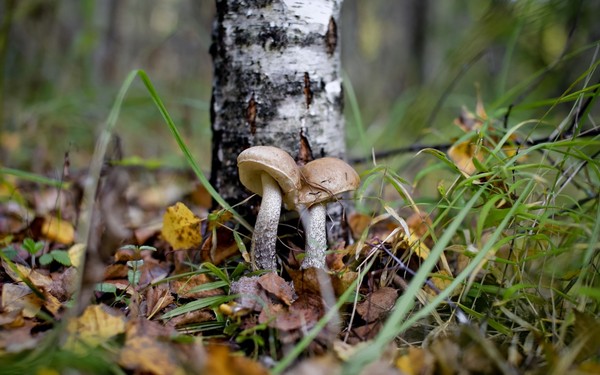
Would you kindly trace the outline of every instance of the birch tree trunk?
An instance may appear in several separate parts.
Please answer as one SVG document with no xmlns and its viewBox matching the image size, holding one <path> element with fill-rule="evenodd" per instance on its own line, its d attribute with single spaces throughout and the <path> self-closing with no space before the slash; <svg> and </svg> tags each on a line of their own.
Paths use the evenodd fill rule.
<svg viewBox="0 0 600 375">
<path fill-rule="evenodd" d="M 238 203 L 248 195 L 239 183 L 236 162 L 237 155 L 246 148 L 258 145 L 272 145 L 284 149 L 300 163 L 325 156 L 345 157 L 345 132 L 342 111 L 343 100 L 340 73 L 340 48 L 338 40 L 338 24 L 341 0 L 217 0 L 217 18 L 214 26 L 211 53 L 214 63 L 214 78 L 211 108 L 211 119 L 213 135 L 212 182 L 222 196 L 231 203 Z"/>
</svg>

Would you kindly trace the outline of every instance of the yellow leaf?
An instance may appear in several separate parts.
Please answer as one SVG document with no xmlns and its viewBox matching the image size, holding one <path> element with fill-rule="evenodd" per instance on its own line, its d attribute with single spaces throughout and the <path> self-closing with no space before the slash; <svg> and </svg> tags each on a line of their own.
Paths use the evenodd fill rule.
<svg viewBox="0 0 600 375">
<path fill-rule="evenodd" d="M 163 218 L 162 237 L 176 250 L 180 250 L 192 248 L 199 246 L 202 240 L 200 229 L 200 219 L 192 213 L 193 212 L 182 203 L 178 202 L 173 206 L 168 207 Z"/>
<path fill-rule="evenodd" d="M 409 347 L 407 353 L 397 358 L 395 362 L 396 368 L 400 370 L 404 374 L 408 375 L 427 374 L 433 373 L 434 365 L 434 360 L 433 355 L 421 348 L 415 347 Z"/>
<path fill-rule="evenodd" d="M 46 217 L 43 222 L 41 231 L 43 236 L 50 240 L 63 244 L 71 244 L 74 240 L 74 236 L 75 232 L 73 226 L 68 222 L 56 217 Z"/>
<path fill-rule="evenodd" d="M 80 243 L 76 243 L 78 244 L 75 244 L 69 248 L 68 253 L 71 263 L 75 268 L 78 268 L 81 264 L 83 257 L 83 256 L 85 249 L 85 245 Z"/>
<path fill-rule="evenodd" d="M 483 161 L 483 154 L 477 147 L 477 146 L 470 141 L 466 141 L 457 144 L 451 147 L 448 151 L 448 157 L 452 160 L 465 176 L 470 176 L 477 170 L 473 162 L 473 158 L 476 157 L 478 160 Z"/>
<path fill-rule="evenodd" d="M 80 353 L 85 353 L 87 348 L 92 348 L 104 343 L 113 337 L 124 332 L 125 332 L 125 320 L 123 316 L 115 310 L 112 310 L 106 306 L 102 305 L 90 305 L 79 318 L 72 320 L 68 323 L 67 329 L 69 336 L 65 345 L 67 349 Z"/>
<path fill-rule="evenodd" d="M 5 283 L 2 288 L 1 306 L 3 311 L 7 312 L 20 311 L 24 317 L 31 318 L 36 316 L 41 309 L 43 301 L 36 296 L 27 286 L 14 284 Z"/>
</svg>

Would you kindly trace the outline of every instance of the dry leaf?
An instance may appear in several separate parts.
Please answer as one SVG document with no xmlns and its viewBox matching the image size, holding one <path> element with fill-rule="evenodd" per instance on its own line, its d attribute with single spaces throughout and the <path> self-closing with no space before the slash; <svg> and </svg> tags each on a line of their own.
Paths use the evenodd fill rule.
<svg viewBox="0 0 600 375">
<path fill-rule="evenodd" d="M 2 310 L 5 312 L 22 312 L 23 317 L 30 318 L 35 317 L 40 310 L 44 302 L 33 293 L 30 288 L 24 285 L 6 283 L 2 287 L 2 296 L 1 300 Z"/>
<path fill-rule="evenodd" d="M 478 146 L 471 141 L 466 141 L 453 145 L 448 151 L 448 155 L 449 157 L 466 177 L 470 176 L 477 171 L 472 158 L 477 158 L 479 161 L 483 161 L 484 156 L 480 146 Z"/>
<path fill-rule="evenodd" d="M 408 352 L 398 357 L 395 361 L 395 366 L 406 375 L 430 375 L 434 373 L 435 367 L 435 360 L 432 354 L 422 348 L 414 347 L 409 347 Z"/>
<path fill-rule="evenodd" d="M 179 202 L 173 206 L 168 207 L 163 217 L 162 237 L 172 246 L 174 250 L 181 250 L 193 248 L 199 246 L 202 240 L 200 229 L 200 219 L 188 208 L 183 203 Z"/>
<path fill-rule="evenodd" d="M 147 305 L 148 317 L 150 319 L 159 312 L 174 301 L 174 298 L 165 284 L 161 284 L 156 286 L 149 288 L 146 294 L 146 301 Z"/>
<path fill-rule="evenodd" d="M 106 342 L 115 336 L 125 331 L 125 318 L 121 313 L 104 305 L 92 305 L 87 307 L 83 313 L 79 318 L 69 321 L 67 326 L 67 330 L 69 334 L 65 347 L 78 353 L 85 353 L 88 348 L 93 348 Z"/>
<path fill-rule="evenodd" d="M 155 322 L 141 319 L 136 321 L 132 321 L 127 324 L 125 346 L 120 350 L 119 364 L 127 369 L 132 370 L 136 373 L 146 373 L 160 375 L 168 375 L 172 374 L 183 375 L 187 373 L 185 369 L 181 366 L 182 362 L 179 357 L 177 347 L 171 342 L 166 339 L 175 334 L 175 332 Z"/>
<path fill-rule="evenodd" d="M 68 245 L 74 242 L 74 238 L 75 234 L 74 228 L 71 223 L 56 217 L 45 217 L 43 220 L 41 232 L 42 235 L 49 240 L 63 244 Z"/>
<path fill-rule="evenodd" d="M 213 281 L 205 274 L 197 274 L 186 278 L 181 278 L 174 280 L 170 283 L 170 288 L 172 293 L 177 294 L 179 297 L 195 299 L 224 294 L 223 290 L 219 288 L 215 289 L 207 290 L 196 292 L 189 292 L 193 289 Z"/>
<path fill-rule="evenodd" d="M 287 282 L 282 278 L 275 273 L 271 272 L 262 276 L 258 279 L 258 284 L 265 290 L 270 293 L 281 301 L 288 306 L 290 306 L 295 298 L 295 293 L 293 287 Z"/>
<path fill-rule="evenodd" d="M 268 372 L 261 364 L 246 357 L 240 356 L 236 356 L 231 354 L 228 347 L 223 345 L 212 344 L 207 346 L 208 355 L 206 367 L 204 369 L 203 374 L 220 375 L 236 375 L 240 374 L 249 375 L 268 375 Z"/>
<path fill-rule="evenodd" d="M 397 298 L 397 290 L 390 287 L 382 287 L 374 292 L 370 293 L 363 302 L 359 303 L 356 309 L 358 314 L 368 323 L 384 318 L 393 307 Z"/>
</svg>

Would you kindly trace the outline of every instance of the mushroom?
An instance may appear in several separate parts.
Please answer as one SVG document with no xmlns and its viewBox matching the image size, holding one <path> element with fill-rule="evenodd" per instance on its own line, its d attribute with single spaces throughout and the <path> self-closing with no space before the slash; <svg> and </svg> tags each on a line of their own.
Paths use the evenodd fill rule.
<svg viewBox="0 0 600 375">
<path fill-rule="evenodd" d="M 338 194 L 357 189 L 360 183 L 360 178 L 352 167 L 340 159 L 330 157 L 326 157 L 311 161 L 299 169 L 303 182 L 296 201 L 297 206 L 300 210 L 304 228 L 306 241 L 305 250 L 305 257 L 300 268 L 325 268 L 325 252 L 327 248 L 326 231 L 326 206 L 327 202 L 334 200 Z M 308 216 L 305 216 L 305 211 L 308 211 Z"/>
<path fill-rule="evenodd" d="M 255 146 L 245 150 L 238 155 L 237 161 L 240 181 L 246 188 L 262 197 L 261 205 L 257 216 L 251 245 L 252 263 L 254 269 L 276 270 L 276 254 L 275 250 L 277 234 L 277 229 L 281 211 L 282 201 L 292 206 L 301 185 L 299 170 L 293 158 L 286 152 L 278 148 L 270 146 Z"/>
</svg>

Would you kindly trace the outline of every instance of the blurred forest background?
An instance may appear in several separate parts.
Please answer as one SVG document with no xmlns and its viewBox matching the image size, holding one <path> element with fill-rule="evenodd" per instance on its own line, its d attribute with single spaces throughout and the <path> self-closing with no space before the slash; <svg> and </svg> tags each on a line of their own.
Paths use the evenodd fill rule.
<svg viewBox="0 0 600 375">
<path fill-rule="evenodd" d="M 488 112 L 500 116 L 512 103 L 511 124 L 531 117 L 526 104 L 538 100 L 559 97 L 597 58 L 597 42 L 600 38 L 600 1 L 520 0 L 516 1 L 344 0 L 341 28 L 349 152 L 351 157 L 369 157 L 371 148 L 380 151 L 405 146 L 416 142 L 430 145 L 449 141 L 463 132 L 451 123 L 464 105 L 474 110 L 478 84 Z M 88 165 L 100 127 L 107 117 L 120 85 L 132 69 L 143 68 L 152 79 L 167 107 L 203 168 L 209 169 L 211 136 L 209 114 L 212 68 L 209 52 L 215 4 L 211 1 L 183 0 L 3 0 L 0 4 L 0 76 L 1 162 L 4 166 L 42 173 L 61 170 L 65 151 L 69 153 L 74 168 L 84 168 Z M 138 82 L 128 94 L 116 127 L 125 157 L 138 157 L 148 160 L 158 159 L 162 165 L 184 165 L 179 150 L 144 87 Z M 560 120 L 572 108 L 571 102 L 551 114 Z M 526 88 L 510 93 L 511 88 L 524 83 Z"/>
</svg>

